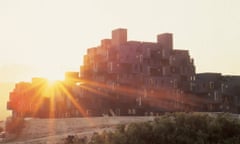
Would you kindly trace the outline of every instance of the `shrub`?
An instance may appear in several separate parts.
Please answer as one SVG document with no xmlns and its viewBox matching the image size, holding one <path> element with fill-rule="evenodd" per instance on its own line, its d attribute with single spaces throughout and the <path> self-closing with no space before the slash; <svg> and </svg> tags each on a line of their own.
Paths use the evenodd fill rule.
<svg viewBox="0 0 240 144">
<path fill-rule="evenodd" d="M 91 144 L 156 144 L 160 143 L 165 144 L 224 144 L 240 144 L 240 121 L 237 119 L 235 119 L 228 115 L 222 114 L 216 116 L 210 116 L 206 114 L 197 114 L 175 113 L 172 114 L 168 114 L 161 117 L 155 118 L 155 120 L 150 122 L 137 123 L 133 123 L 128 125 L 123 126 L 119 126 L 114 133 L 110 132 L 109 133 L 105 132 L 101 134 L 95 134 L 90 141 Z"/>
<path fill-rule="evenodd" d="M 64 140 L 64 144 L 87 144 L 87 137 L 78 137 L 75 135 L 68 135 Z"/>
</svg>

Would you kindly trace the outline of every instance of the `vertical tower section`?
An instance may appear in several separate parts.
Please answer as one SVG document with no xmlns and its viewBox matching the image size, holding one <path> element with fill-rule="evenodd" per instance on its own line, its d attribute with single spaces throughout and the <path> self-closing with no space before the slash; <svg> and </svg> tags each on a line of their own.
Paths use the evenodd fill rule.
<svg viewBox="0 0 240 144">
<path fill-rule="evenodd" d="M 122 44 L 127 42 L 127 29 L 119 28 L 120 29 L 116 29 L 112 31 L 112 45 L 114 46 L 118 46 Z"/>
<path fill-rule="evenodd" d="M 157 43 L 159 43 L 162 48 L 171 49 L 172 51 L 173 47 L 173 35 L 170 33 L 165 33 L 157 35 Z"/>
</svg>

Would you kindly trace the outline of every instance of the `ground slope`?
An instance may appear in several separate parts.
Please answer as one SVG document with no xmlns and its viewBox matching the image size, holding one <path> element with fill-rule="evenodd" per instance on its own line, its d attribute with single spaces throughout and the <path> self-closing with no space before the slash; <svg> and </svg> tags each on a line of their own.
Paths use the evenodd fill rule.
<svg viewBox="0 0 240 144">
<path fill-rule="evenodd" d="M 30 119 L 26 120 L 24 129 L 18 138 L 18 139 L 7 143 L 12 144 L 45 144 L 49 143 L 53 144 L 56 143 L 60 144 L 63 143 L 63 139 L 67 137 L 69 135 L 73 135 L 81 137 L 82 136 L 88 136 L 95 132 L 97 132 L 105 130 L 112 130 L 114 126 L 118 125 L 119 124 L 124 124 L 134 122 L 139 122 L 153 120 L 153 117 L 95 117 L 93 118 L 76 118 L 54 119 Z"/>
</svg>

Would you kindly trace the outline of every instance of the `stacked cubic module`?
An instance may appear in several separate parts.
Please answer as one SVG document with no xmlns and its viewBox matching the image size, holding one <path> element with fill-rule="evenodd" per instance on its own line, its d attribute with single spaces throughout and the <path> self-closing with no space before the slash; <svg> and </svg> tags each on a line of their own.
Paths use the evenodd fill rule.
<svg viewBox="0 0 240 144">
<path fill-rule="evenodd" d="M 184 92 L 190 92 L 190 83 L 195 74 L 195 66 L 187 50 L 177 50 L 173 49 L 173 36 L 169 33 L 162 34 L 157 36 L 157 42 L 127 41 L 127 30 L 121 28 L 112 31 L 112 39 L 103 39 L 100 46 L 89 48 L 86 55 L 84 57 L 84 63 L 80 70 L 80 76 L 85 82 L 86 87 L 93 89 L 101 94 L 94 94 L 97 99 L 107 99 L 103 101 L 107 113 L 110 109 L 118 114 L 134 113 L 136 113 L 136 108 L 142 108 L 149 109 L 154 108 L 158 110 L 165 109 L 177 109 L 170 106 L 173 103 L 178 103 L 174 97 Z M 86 93 L 92 93 L 92 92 L 86 89 Z"/>
</svg>

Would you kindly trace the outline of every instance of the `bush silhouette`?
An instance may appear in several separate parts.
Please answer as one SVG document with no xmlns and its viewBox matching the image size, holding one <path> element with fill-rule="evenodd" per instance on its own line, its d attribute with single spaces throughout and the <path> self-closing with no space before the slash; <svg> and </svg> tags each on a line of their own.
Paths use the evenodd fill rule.
<svg viewBox="0 0 240 144">
<path fill-rule="evenodd" d="M 101 134 L 94 134 L 90 141 L 90 144 L 240 144 L 240 121 L 228 115 L 224 114 L 219 114 L 215 116 L 210 116 L 206 114 L 200 114 L 174 113 L 172 114 L 167 114 L 161 117 L 155 118 L 154 121 L 139 123 L 134 123 L 127 125 L 121 125 L 117 128 L 115 132 L 104 132 Z"/>
</svg>

